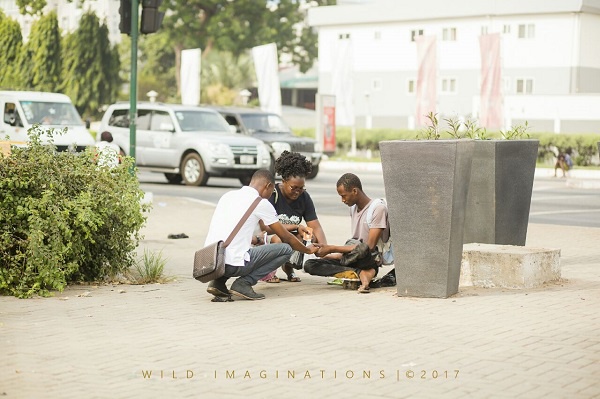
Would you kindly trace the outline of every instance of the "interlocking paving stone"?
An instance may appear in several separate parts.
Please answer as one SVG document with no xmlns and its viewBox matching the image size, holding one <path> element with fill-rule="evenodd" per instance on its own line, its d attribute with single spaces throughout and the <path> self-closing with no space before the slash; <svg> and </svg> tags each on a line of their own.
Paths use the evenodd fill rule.
<svg viewBox="0 0 600 399">
<path fill-rule="evenodd" d="M 324 284 L 328 280 L 301 273 L 302 283 L 258 284 L 255 289 L 266 294 L 267 300 L 254 302 L 238 299 L 231 303 L 212 303 L 204 285 L 190 278 L 193 251 L 202 245 L 213 207 L 196 202 L 167 197 L 154 199 L 167 205 L 153 208 L 140 249 L 162 250 L 168 261 L 165 273 L 176 277 L 176 281 L 158 285 L 133 286 L 125 285 L 71 286 L 54 297 L 23 300 L 0 296 L 0 346 L 4 354 L 0 369 L 0 394 L 10 398 L 196 398 L 355 397 L 360 395 L 376 398 L 445 397 L 452 398 L 481 397 L 597 397 L 600 393 L 600 255 L 600 229 L 539 225 L 529 225 L 528 245 L 561 249 L 562 281 L 531 290 L 465 288 L 449 299 L 398 298 L 394 288 L 374 289 L 368 296 Z M 325 216 L 321 218 L 331 242 L 345 242 L 348 225 L 346 217 Z M 191 238 L 183 240 L 167 240 L 167 233 L 184 232 Z M 151 379 L 142 375 L 152 369 Z M 90 296 L 77 296 L 88 291 Z"/>
</svg>

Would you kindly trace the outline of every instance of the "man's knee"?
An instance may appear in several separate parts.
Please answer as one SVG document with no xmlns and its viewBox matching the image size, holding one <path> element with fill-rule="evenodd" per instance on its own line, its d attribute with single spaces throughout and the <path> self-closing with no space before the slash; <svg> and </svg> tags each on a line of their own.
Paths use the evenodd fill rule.
<svg viewBox="0 0 600 399">
<path fill-rule="evenodd" d="M 304 264 L 304 271 L 309 274 L 313 274 L 314 268 L 317 264 L 318 260 L 314 259 L 308 259 Z"/>
<path fill-rule="evenodd" d="M 293 249 L 292 248 L 289 244 L 285 243 L 277 243 L 275 244 L 269 244 L 269 246 L 275 247 L 281 256 L 289 256 L 293 253 Z"/>
</svg>

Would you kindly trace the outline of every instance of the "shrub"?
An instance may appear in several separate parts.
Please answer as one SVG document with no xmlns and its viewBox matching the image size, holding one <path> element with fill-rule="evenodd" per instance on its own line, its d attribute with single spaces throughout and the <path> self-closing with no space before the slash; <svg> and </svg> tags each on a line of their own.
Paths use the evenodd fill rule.
<svg viewBox="0 0 600 399">
<path fill-rule="evenodd" d="M 37 125 L 29 130 L 30 142 L 25 148 L 14 148 L 10 157 L 0 156 L 0 265 L 0 293 L 23 297 L 29 297 L 35 294 L 48 295 L 51 290 L 63 290 L 67 283 L 75 281 L 93 281 L 108 275 L 113 275 L 126 270 L 135 263 L 135 251 L 140 237 L 139 232 L 146 219 L 144 214 L 149 206 L 140 203 L 143 195 L 136 177 L 130 172 L 133 168 L 133 159 L 125 158 L 121 165 L 113 169 L 95 164 L 93 149 L 79 154 L 68 152 L 55 152 L 55 146 L 42 144 L 41 135 L 47 133 Z"/>
<path fill-rule="evenodd" d="M 591 165 L 594 154 L 598 154 L 597 144 L 600 140 L 600 134 L 586 133 L 577 134 L 527 133 L 525 127 L 516 126 L 505 132 L 478 132 L 476 138 L 487 139 L 502 139 L 506 134 L 517 135 L 513 138 L 530 138 L 539 140 L 538 163 L 551 162 L 553 165 L 558 152 L 564 152 L 569 148 L 573 150 L 573 158 L 575 165 L 582 166 Z M 356 141 L 358 150 L 367 150 L 378 151 L 379 141 L 392 140 L 413 140 L 419 137 L 419 131 L 395 129 L 367 129 L 361 128 L 356 130 Z M 351 127 L 336 127 L 336 144 L 338 152 L 348 152 L 351 147 Z M 294 129 L 295 134 L 305 137 L 315 137 L 314 129 L 308 128 L 304 129 Z M 445 131 L 440 131 L 440 139 L 450 138 L 453 136 Z M 466 137 L 476 132 L 469 133 L 469 128 L 467 125 Z M 472 129 L 476 129 L 475 125 Z"/>
</svg>

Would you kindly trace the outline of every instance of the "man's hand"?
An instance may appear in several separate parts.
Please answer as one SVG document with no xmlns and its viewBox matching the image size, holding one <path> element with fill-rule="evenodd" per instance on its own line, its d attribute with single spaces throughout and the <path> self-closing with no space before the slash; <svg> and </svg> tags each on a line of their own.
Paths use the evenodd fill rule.
<svg viewBox="0 0 600 399">
<path fill-rule="evenodd" d="M 320 245 L 318 244 L 312 244 L 307 246 L 306 246 L 309 250 L 310 251 L 309 254 L 314 254 L 318 256 L 317 252 L 320 250 Z"/>
<path fill-rule="evenodd" d="M 333 246 L 332 245 L 320 244 L 318 250 L 316 253 L 316 256 L 319 257 L 323 257 L 331 253 L 335 252 L 335 250 Z"/>
<path fill-rule="evenodd" d="M 301 237 L 308 235 L 312 237 L 312 230 L 305 226 L 300 224 L 298 224 L 298 228 L 297 230 Z"/>
</svg>

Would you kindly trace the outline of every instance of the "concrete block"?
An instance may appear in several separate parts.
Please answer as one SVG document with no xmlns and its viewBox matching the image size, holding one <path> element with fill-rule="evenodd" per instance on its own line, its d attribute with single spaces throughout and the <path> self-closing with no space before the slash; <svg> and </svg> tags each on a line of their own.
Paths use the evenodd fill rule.
<svg viewBox="0 0 600 399">
<path fill-rule="evenodd" d="M 471 243 L 463 245 L 463 252 L 460 275 L 460 286 L 472 286 L 489 288 L 496 287 L 517 289 L 538 287 L 547 282 L 560 279 L 560 249 L 552 249 L 505 245 Z"/>
</svg>

